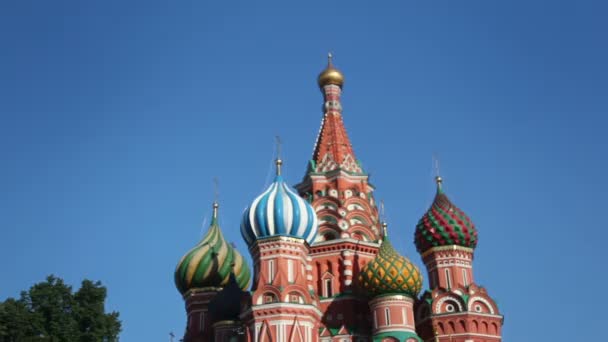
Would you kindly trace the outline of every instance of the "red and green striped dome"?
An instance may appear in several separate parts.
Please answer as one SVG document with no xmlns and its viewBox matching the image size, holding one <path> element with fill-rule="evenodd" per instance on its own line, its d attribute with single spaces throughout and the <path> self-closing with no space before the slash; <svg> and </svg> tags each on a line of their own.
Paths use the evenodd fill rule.
<svg viewBox="0 0 608 342">
<path fill-rule="evenodd" d="M 382 244 L 376 257 L 364 266 L 359 275 L 359 288 L 372 297 L 391 294 L 403 294 L 411 297 L 416 298 L 422 287 L 422 276 L 418 268 L 407 258 L 399 254 L 392 245 L 386 233 L 386 224 L 384 224 L 385 231 Z"/>
<path fill-rule="evenodd" d="M 235 248 L 225 241 L 217 220 L 217 214 L 218 204 L 214 203 L 214 210 L 211 224 L 206 234 L 199 243 L 182 257 L 177 266 L 175 272 L 175 283 L 178 290 L 183 294 L 192 289 L 211 287 L 223 287 L 229 283 L 230 275 L 233 271 L 237 283 L 241 289 L 248 288 L 250 281 L 250 271 L 248 266 L 241 255 Z"/>
<path fill-rule="evenodd" d="M 433 247 L 456 245 L 471 248 L 475 248 L 478 240 L 477 232 L 475 226 L 467 215 L 450 201 L 442 189 L 442 181 L 441 177 L 437 177 L 437 192 L 433 203 L 417 224 L 415 235 L 415 242 L 418 252 L 423 253 Z"/>
</svg>

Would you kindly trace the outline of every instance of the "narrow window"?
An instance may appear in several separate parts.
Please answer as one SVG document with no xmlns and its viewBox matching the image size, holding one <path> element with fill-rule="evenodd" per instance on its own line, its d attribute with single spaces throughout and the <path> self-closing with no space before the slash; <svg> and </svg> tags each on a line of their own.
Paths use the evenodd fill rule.
<svg viewBox="0 0 608 342">
<path fill-rule="evenodd" d="M 324 280 L 325 284 L 325 297 L 331 297 L 333 296 L 332 285 L 332 280 L 330 279 L 326 279 Z"/>
<path fill-rule="evenodd" d="M 374 311 L 373 314 L 374 327 L 377 329 L 378 328 L 377 313 L 378 312 Z"/>
<path fill-rule="evenodd" d="M 462 269 L 463 279 L 463 283 L 465 287 L 468 286 L 468 280 L 467 273 L 466 269 Z"/>
<path fill-rule="evenodd" d="M 447 288 L 450 289 L 451 287 L 451 282 L 450 271 L 449 269 L 445 269 L 445 273 L 446 279 Z"/>
<path fill-rule="evenodd" d="M 293 260 L 289 259 L 288 261 L 287 259 L 288 265 L 288 282 L 294 282 L 294 273 L 293 264 Z"/>
<path fill-rule="evenodd" d="M 390 321 L 390 310 L 389 308 L 385 308 L 385 319 L 386 325 L 390 325 L 391 324 Z"/>
<path fill-rule="evenodd" d="M 433 288 L 437 287 L 438 280 L 437 282 L 438 274 L 435 272 L 432 273 L 432 279 L 431 277 L 432 281 L 431 288 Z"/>
<path fill-rule="evenodd" d="M 268 265 L 268 274 L 269 280 L 268 278 L 269 283 L 273 283 L 272 282 L 274 278 L 274 260 L 269 260 Z"/>
</svg>

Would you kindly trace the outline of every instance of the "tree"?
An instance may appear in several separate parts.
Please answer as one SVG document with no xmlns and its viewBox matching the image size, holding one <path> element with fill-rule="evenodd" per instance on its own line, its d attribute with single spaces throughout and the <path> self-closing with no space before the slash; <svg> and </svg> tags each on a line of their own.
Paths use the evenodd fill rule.
<svg viewBox="0 0 608 342">
<path fill-rule="evenodd" d="M 79 290 L 74 293 L 71 286 L 65 284 L 62 279 L 49 275 L 45 281 L 35 284 L 27 291 L 22 291 L 19 299 L 8 298 L 5 302 L 0 302 L 0 342 L 42 341 L 63 342 L 77 342 L 118 341 L 118 336 L 121 330 L 121 325 L 118 312 L 105 313 L 105 302 L 107 290 L 99 281 L 95 282 L 88 280 L 83 280 Z"/>
</svg>

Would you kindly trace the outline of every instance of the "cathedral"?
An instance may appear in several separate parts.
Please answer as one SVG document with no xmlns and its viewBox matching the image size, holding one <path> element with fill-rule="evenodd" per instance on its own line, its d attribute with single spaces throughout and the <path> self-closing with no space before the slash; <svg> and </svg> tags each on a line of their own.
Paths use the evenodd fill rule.
<svg viewBox="0 0 608 342">
<path fill-rule="evenodd" d="M 240 231 L 252 257 L 253 273 L 240 252 L 225 240 L 218 222 L 219 204 L 214 202 L 211 224 L 202 240 L 182 257 L 175 270 L 175 283 L 185 302 L 187 324 L 183 338 L 184 342 L 212 342 L 235 341 L 260 342 L 370 342 L 374 341 L 479 342 L 501 341 L 502 316 L 496 303 L 485 288 L 477 285 L 473 271 L 473 258 L 478 239 L 477 230 L 471 219 L 449 199 L 442 187 L 442 177 L 436 177 L 436 196 L 415 227 L 414 242 L 427 272 L 429 289 L 423 290 L 423 275 L 414 263 L 397 252 L 391 243 L 402 243 L 391 238 L 387 223 L 381 219 L 369 177 L 356 157 L 343 123 L 341 98 L 344 76 L 333 64 L 330 54 L 328 65 L 317 78 L 324 99 L 322 123 L 306 173 L 300 183 L 292 187 L 282 173 L 282 160 L 277 157 L 275 178 L 268 188 L 248 205 L 242 216 Z"/>
</svg>

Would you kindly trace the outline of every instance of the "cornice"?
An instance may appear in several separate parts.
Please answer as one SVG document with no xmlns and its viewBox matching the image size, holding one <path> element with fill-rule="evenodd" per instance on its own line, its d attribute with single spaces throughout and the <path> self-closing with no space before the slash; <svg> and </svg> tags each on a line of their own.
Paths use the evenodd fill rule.
<svg viewBox="0 0 608 342">
<path fill-rule="evenodd" d="M 433 247 L 421 254 L 422 258 L 424 258 L 432 253 L 450 251 L 462 251 L 467 253 L 474 254 L 474 249 L 468 247 L 464 247 L 456 245 L 448 245 L 450 246 L 445 246 Z"/>
</svg>

